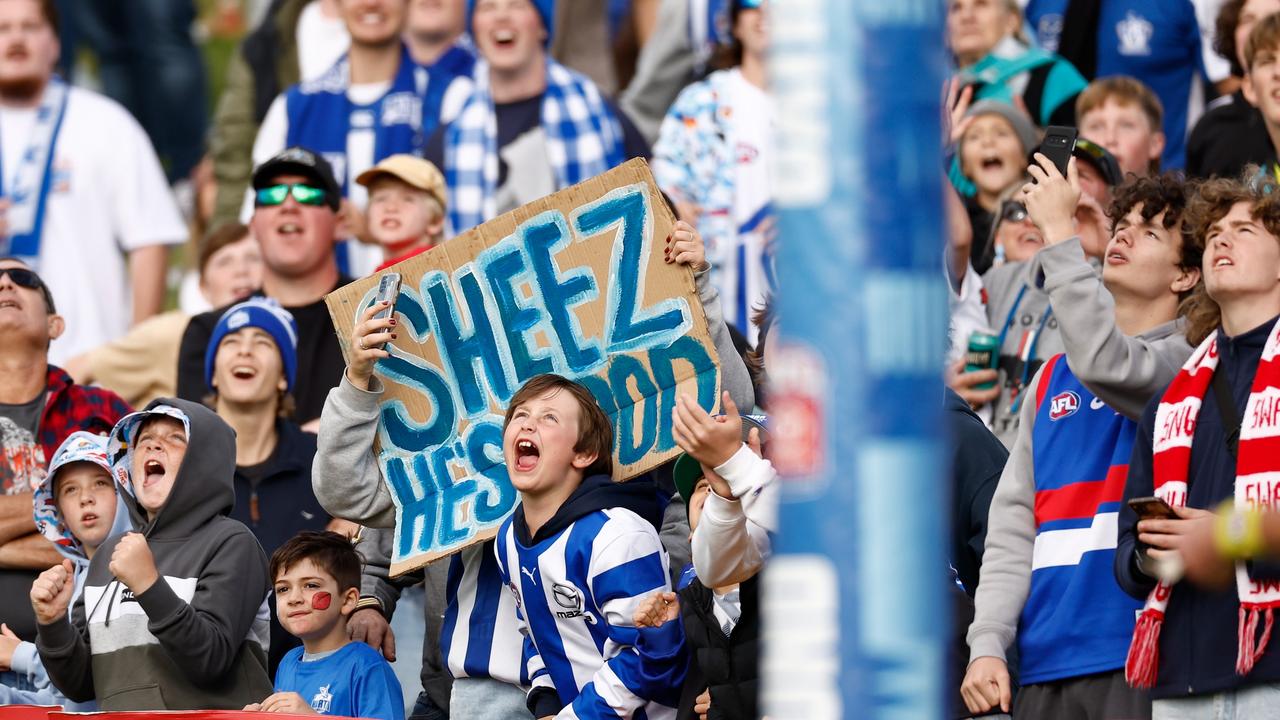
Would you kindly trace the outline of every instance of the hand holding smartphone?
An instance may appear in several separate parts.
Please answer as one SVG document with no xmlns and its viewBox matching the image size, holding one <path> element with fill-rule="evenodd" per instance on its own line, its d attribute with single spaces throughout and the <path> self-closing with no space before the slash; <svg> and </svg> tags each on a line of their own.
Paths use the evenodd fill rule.
<svg viewBox="0 0 1280 720">
<path fill-rule="evenodd" d="M 1127 501 L 1127 505 L 1138 515 L 1139 520 L 1164 519 L 1178 519 L 1179 517 L 1172 507 L 1162 498 L 1148 496 L 1146 497 L 1135 497 Z"/>
<path fill-rule="evenodd" d="M 376 305 L 385 301 L 391 303 L 372 317 L 376 320 L 390 317 L 394 312 L 395 304 L 401 285 L 402 279 L 400 273 L 388 272 L 380 277 L 379 286 L 374 301 Z M 385 343 L 379 347 L 385 349 Z"/>
<path fill-rule="evenodd" d="M 1074 150 L 1078 134 L 1076 127 L 1051 126 L 1046 129 L 1046 132 L 1038 151 L 1052 162 L 1064 178 L 1068 176 L 1068 165 Z"/>
</svg>

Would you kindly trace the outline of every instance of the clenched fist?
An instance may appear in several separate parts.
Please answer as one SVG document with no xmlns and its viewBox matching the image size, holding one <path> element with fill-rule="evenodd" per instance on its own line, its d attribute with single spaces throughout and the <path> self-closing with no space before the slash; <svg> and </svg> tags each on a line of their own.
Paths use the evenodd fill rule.
<svg viewBox="0 0 1280 720">
<path fill-rule="evenodd" d="M 69 560 L 64 559 L 61 564 L 44 571 L 33 583 L 30 594 L 33 609 L 39 624 L 49 625 L 64 619 L 74 590 L 73 574 L 75 565 Z"/>
<path fill-rule="evenodd" d="M 135 595 L 143 593 L 157 581 L 158 575 L 152 554 L 144 536 L 136 532 L 131 532 L 124 535 L 113 551 L 109 567 L 112 574 L 129 588 Z"/>
</svg>

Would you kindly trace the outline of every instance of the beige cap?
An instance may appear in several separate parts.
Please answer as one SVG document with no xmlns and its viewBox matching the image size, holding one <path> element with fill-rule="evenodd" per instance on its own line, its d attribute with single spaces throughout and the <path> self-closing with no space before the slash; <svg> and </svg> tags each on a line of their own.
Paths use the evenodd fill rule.
<svg viewBox="0 0 1280 720">
<path fill-rule="evenodd" d="M 447 208 L 447 196 L 443 174 L 434 164 L 420 157 L 407 154 L 395 154 L 384 159 L 376 165 L 360 174 L 356 179 L 356 183 L 369 187 L 379 176 L 388 175 L 394 177 L 412 186 L 428 192 L 440 202 L 442 207 Z"/>
</svg>

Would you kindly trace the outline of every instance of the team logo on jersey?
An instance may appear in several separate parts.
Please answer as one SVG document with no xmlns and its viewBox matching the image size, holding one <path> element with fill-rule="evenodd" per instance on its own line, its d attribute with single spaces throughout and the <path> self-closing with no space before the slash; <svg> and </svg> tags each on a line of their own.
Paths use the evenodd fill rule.
<svg viewBox="0 0 1280 720">
<path fill-rule="evenodd" d="M 1078 411 L 1081 403 L 1080 398 L 1074 391 L 1065 391 L 1051 398 L 1049 417 L 1050 421 L 1056 421 L 1070 416 Z"/>
<path fill-rule="evenodd" d="M 584 603 L 581 591 L 572 585 L 565 583 L 554 583 L 552 590 L 552 596 L 557 605 L 564 609 L 555 613 L 558 618 L 567 619 L 582 617 L 590 624 L 594 624 L 594 617 L 584 612 L 583 607 Z"/>
<path fill-rule="evenodd" d="M 1153 23 L 1130 10 L 1123 19 L 1116 26 L 1116 31 L 1119 42 L 1118 52 L 1125 56 L 1147 56 L 1151 54 L 1150 41 L 1154 31 Z"/>
<path fill-rule="evenodd" d="M 311 708 L 318 713 L 325 714 L 329 714 L 333 697 L 329 690 L 331 684 L 320 687 L 318 692 L 314 695 L 310 702 Z"/>
</svg>

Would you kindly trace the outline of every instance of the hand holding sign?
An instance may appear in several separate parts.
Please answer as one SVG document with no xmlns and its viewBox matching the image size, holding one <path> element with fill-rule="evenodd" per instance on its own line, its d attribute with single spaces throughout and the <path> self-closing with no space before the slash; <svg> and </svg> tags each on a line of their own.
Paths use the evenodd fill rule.
<svg viewBox="0 0 1280 720">
<path fill-rule="evenodd" d="M 703 271 L 710 268 L 705 259 L 705 246 L 700 234 L 692 225 L 682 220 L 676 222 L 670 235 L 667 240 L 667 246 L 664 252 L 665 262 L 690 265 L 697 272 Z"/>
</svg>

